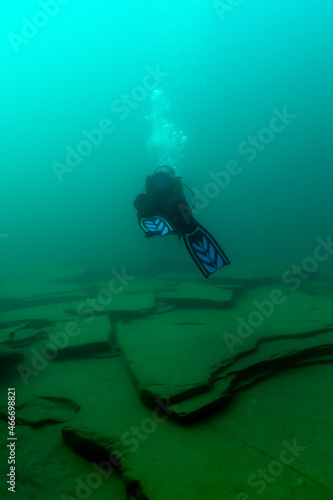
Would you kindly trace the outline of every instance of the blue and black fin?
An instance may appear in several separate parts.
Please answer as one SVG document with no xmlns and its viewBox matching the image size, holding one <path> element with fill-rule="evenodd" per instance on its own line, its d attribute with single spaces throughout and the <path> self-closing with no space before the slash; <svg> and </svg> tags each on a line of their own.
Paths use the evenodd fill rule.
<svg viewBox="0 0 333 500">
<path fill-rule="evenodd" d="M 197 266 L 205 277 L 207 278 L 218 270 L 225 266 L 231 264 L 228 258 L 213 236 L 204 228 L 198 223 L 193 232 L 189 233 L 183 233 L 183 237 L 186 248 Z"/>
<path fill-rule="evenodd" d="M 139 224 L 141 228 L 145 233 L 148 238 L 155 235 L 163 235 L 174 234 L 175 231 L 171 224 L 165 219 L 159 216 L 154 216 L 146 218 L 141 218 Z"/>
</svg>

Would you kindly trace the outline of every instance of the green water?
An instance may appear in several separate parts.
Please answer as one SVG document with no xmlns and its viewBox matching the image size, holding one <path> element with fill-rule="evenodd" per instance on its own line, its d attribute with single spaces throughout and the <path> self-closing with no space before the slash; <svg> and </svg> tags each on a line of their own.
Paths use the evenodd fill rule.
<svg viewBox="0 0 333 500">
<path fill-rule="evenodd" d="M 2 139 L 0 247 L 2 265 L 9 272 L 46 263 L 121 259 L 126 266 L 168 256 L 193 271 L 193 265 L 173 238 L 163 242 L 146 242 L 137 227 L 133 199 L 142 189 L 145 177 L 158 165 L 145 146 L 151 134 L 151 123 L 145 118 L 151 112 L 150 91 L 145 94 L 135 88 L 148 82 L 165 92 L 171 104 L 167 117 L 189 137 L 180 169 L 184 182 L 198 193 L 210 188 L 214 196 L 197 217 L 219 240 L 235 266 L 284 268 L 313 253 L 317 237 L 326 238 L 331 232 L 332 134 L 331 4 L 325 0 L 316 5 L 276 0 L 215 3 L 202 1 L 136 2 L 116 3 L 103 1 L 82 3 L 71 0 L 42 7 L 35 1 L 21 1 L 6 5 L 1 19 L 2 51 L 1 135 Z M 58 162 L 66 166 L 66 147 L 76 148 L 85 138 L 82 131 L 96 129 L 104 119 L 108 129 L 99 145 L 88 147 L 76 168 L 63 172 L 61 183 L 53 165 Z M 206 187 L 212 180 L 210 173 L 225 170 L 229 161 L 236 161 L 240 167 L 223 188 Z M 284 107 L 293 118 L 276 133 L 262 132 L 270 123 L 276 109 L 283 113 Z M 251 153 L 245 153 L 249 136 L 259 137 L 263 138 Z M 125 94 L 131 96 L 128 104 L 119 102 Z M 152 70 L 160 76 L 146 77 Z"/>
<path fill-rule="evenodd" d="M 332 498 L 331 457 L 332 403 L 327 383 L 332 377 L 332 171 L 333 5 L 327 0 L 313 2 L 278 0 L 182 0 L 129 2 L 61 0 L 7 1 L 0 16 L 1 52 L 0 282 L 0 454 L 1 470 L 0 499 L 10 497 L 4 480 L 7 473 L 7 388 L 15 386 L 17 410 L 17 499 L 67 499 L 251 500 L 263 492 L 267 500 L 328 500 Z M 133 201 L 143 188 L 146 179 L 168 155 L 187 186 L 186 195 L 197 220 L 215 236 L 232 263 L 206 281 L 175 236 L 146 239 L 138 226 Z M 178 151 L 161 142 L 154 150 L 152 94 L 157 90 L 167 99 L 161 116 L 178 138 L 186 137 Z M 126 463 L 109 480 L 92 465 L 125 444 Z M 87 485 L 96 469 L 103 484 L 78 493 L 82 481 Z M 79 433 L 78 442 L 62 435 L 62 425 L 71 424 Z M 295 439 L 303 451 L 283 462 Z M 262 466 L 272 474 L 262 479 Z"/>
</svg>

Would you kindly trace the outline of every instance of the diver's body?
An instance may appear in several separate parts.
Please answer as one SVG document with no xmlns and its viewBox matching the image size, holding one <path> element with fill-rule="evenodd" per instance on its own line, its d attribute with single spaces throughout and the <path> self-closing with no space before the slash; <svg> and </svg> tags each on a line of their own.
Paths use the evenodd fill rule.
<svg viewBox="0 0 333 500">
<path fill-rule="evenodd" d="M 180 237 L 185 230 L 194 229 L 196 223 L 192 215 L 183 192 L 183 187 L 180 177 L 170 176 L 167 172 L 168 167 L 164 167 L 157 168 L 158 172 L 146 178 L 144 193 L 139 194 L 134 201 L 134 206 L 137 210 L 139 225 L 142 218 L 147 218 L 159 215 L 166 218 L 173 226 L 175 233 Z M 148 239 L 155 234 L 148 231 L 145 235 Z"/>
<path fill-rule="evenodd" d="M 144 232 L 147 238 L 157 235 L 177 234 L 178 238 L 182 238 L 190 255 L 205 277 L 207 277 L 218 269 L 230 263 L 224 252 L 210 233 L 194 219 L 183 192 L 181 178 L 174 175 L 173 169 L 167 166 L 160 166 L 152 175 L 146 178 L 144 192 L 137 196 L 134 203 L 137 213 L 139 226 Z"/>
</svg>

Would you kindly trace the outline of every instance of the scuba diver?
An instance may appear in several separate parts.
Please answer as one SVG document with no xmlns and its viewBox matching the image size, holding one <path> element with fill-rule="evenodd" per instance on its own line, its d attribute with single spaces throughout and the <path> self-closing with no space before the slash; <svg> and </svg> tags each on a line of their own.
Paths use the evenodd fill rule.
<svg viewBox="0 0 333 500">
<path fill-rule="evenodd" d="M 217 270 L 229 264 L 230 261 L 212 235 L 194 219 L 183 192 L 183 185 L 180 177 L 175 176 L 174 169 L 166 165 L 162 165 L 156 169 L 152 175 L 146 178 L 145 185 L 143 192 L 137 196 L 134 202 L 134 206 L 137 211 L 138 223 L 147 238 L 154 236 L 163 236 L 171 234 L 176 234 L 179 240 L 182 238 L 189 254 L 206 279 Z"/>
</svg>

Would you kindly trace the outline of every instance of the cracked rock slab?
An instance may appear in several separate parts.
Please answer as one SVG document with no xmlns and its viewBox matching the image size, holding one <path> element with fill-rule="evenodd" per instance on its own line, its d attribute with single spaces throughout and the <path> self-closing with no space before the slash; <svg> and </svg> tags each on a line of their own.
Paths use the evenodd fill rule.
<svg viewBox="0 0 333 500">
<path fill-rule="evenodd" d="M 0 351 L 0 367 L 2 367 L 6 365 L 12 365 L 16 364 L 20 362 L 24 359 L 24 355 L 22 353 L 16 352 L 8 348 L 1 346 Z"/>
<path fill-rule="evenodd" d="M 91 429 L 80 426 L 67 425 L 62 427 L 62 435 L 65 442 L 74 452 L 90 462 L 101 476 L 106 477 L 110 476 L 115 471 L 121 474 L 124 480 L 128 497 L 137 500 L 149 500 L 145 494 L 139 480 L 134 479 L 133 474 L 128 472 L 126 464 L 126 456 L 129 452 L 120 441 L 119 439 L 99 434 L 98 431 L 92 431 Z"/>
<path fill-rule="evenodd" d="M 168 399 L 178 407 L 174 412 L 176 418 L 186 418 L 202 414 L 224 402 L 236 388 L 247 386 L 246 377 L 253 382 L 262 376 L 267 376 L 295 362 L 330 353 L 333 347 L 331 328 L 333 314 L 330 301 L 318 296 L 311 296 L 303 292 L 295 293 L 279 290 L 285 299 L 272 308 L 271 314 L 264 316 L 269 306 L 268 299 L 277 289 L 273 287 L 265 287 L 248 295 L 236 312 L 232 309 L 208 312 L 204 310 L 170 312 L 158 315 L 158 308 L 155 315 L 126 325 L 119 325 L 117 334 L 120 347 L 140 393 L 142 400 L 147 404 L 153 404 L 156 398 Z M 261 320 L 256 328 L 249 326 L 255 309 L 257 319 L 261 309 Z M 179 320 L 183 312 L 183 321 Z"/>
<path fill-rule="evenodd" d="M 67 322 L 59 322 L 47 330 L 49 341 L 44 346 L 52 356 L 53 353 L 55 361 L 65 360 L 78 358 L 111 356 L 111 350 L 108 338 L 109 338 L 111 327 L 108 315 L 99 315 L 90 320 L 77 317 Z"/>
<path fill-rule="evenodd" d="M 207 307 L 218 308 L 223 307 L 223 303 L 229 303 L 232 299 L 232 290 L 230 289 L 219 287 L 213 287 L 201 284 L 191 283 L 184 283 L 171 287 L 158 293 L 157 298 L 157 303 L 173 304 L 177 306 L 184 307 L 194 308 L 201 307 L 199 308 Z"/>
<path fill-rule="evenodd" d="M 28 399 L 16 407 L 16 423 L 22 425 L 28 425 L 32 427 L 40 427 L 44 425 L 62 423 L 66 422 L 72 419 L 75 414 L 79 412 L 80 406 L 76 403 L 66 398 L 59 397 L 39 396 L 28 398 Z M 8 417 L 5 411 L 0 411 L 0 418 L 6 421 Z"/>
</svg>

